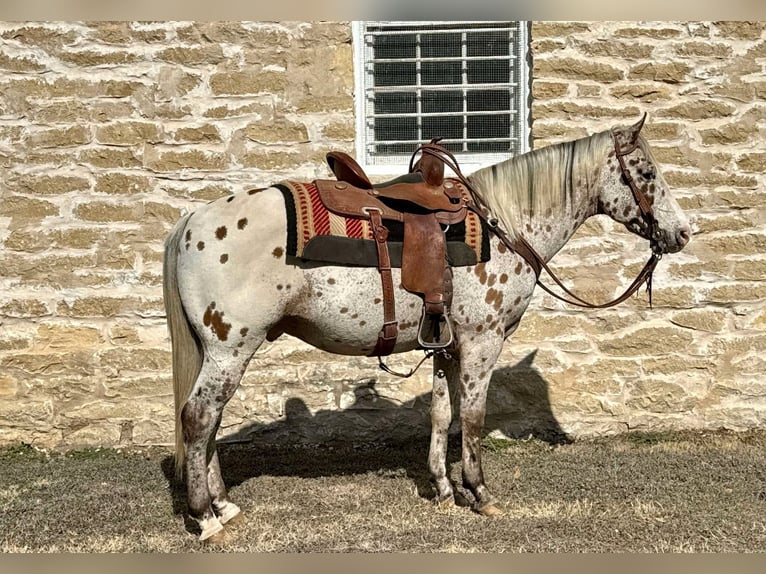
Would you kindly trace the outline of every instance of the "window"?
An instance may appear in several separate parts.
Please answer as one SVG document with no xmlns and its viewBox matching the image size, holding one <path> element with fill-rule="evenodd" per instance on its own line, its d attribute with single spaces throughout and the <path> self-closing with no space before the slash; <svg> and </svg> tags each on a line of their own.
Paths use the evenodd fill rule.
<svg viewBox="0 0 766 574">
<path fill-rule="evenodd" d="M 373 173 L 401 172 L 418 144 L 436 137 L 444 138 L 442 143 L 453 152 L 466 173 L 481 166 L 498 162 L 528 150 L 529 126 L 527 108 L 529 92 L 527 25 L 523 22 L 354 22 L 356 72 L 357 160 Z"/>
</svg>

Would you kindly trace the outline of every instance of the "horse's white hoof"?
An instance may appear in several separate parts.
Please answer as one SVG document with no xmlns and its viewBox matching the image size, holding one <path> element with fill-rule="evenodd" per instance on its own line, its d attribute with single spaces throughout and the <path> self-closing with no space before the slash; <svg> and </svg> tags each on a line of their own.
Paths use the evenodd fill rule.
<svg viewBox="0 0 766 574">
<path fill-rule="evenodd" d="M 223 526 L 217 517 L 211 517 L 213 518 L 206 519 L 199 522 L 202 531 L 199 538 L 201 542 L 207 540 L 223 531 Z"/>
<path fill-rule="evenodd" d="M 218 517 L 222 525 L 227 523 L 241 514 L 241 509 L 235 504 L 230 502 L 226 502 L 221 508 L 217 508 L 219 515 Z"/>
</svg>

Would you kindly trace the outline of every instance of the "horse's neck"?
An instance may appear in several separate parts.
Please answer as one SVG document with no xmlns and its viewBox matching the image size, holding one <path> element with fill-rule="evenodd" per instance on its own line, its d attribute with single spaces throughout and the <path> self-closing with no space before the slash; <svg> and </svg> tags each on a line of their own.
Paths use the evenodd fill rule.
<svg viewBox="0 0 766 574">
<path fill-rule="evenodd" d="M 543 214 L 534 215 L 529 222 L 525 224 L 522 230 L 523 236 L 546 262 L 550 261 L 565 245 L 587 218 L 597 213 L 597 194 L 595 185 L 587 186 L 583 185 L 576 188 L 572 198 L 572 203 L 559 211 L 549 215 Z"/>
</svg>

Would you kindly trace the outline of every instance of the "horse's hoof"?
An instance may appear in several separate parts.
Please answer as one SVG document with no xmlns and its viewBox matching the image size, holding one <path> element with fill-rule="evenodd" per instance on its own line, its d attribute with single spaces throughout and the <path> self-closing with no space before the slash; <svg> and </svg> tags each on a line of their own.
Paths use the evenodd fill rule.
<svg viewBox="0 0 766 574">
<path fill-rule="evenodd" d="M 230 540 L 230 535 L 228 531 L 222 529 L 222 530 L 210 536 L 203 541 L 205 545 L 221 547 L 227 545 Z"/>
<path fill-rule="evenodd" d="M 218 517 L 221 524 L 226 524 L 235 519 L 241 516 L 241 510 L 235 503 L 227 502 L 223 508 L 219 509 L 220 513 Z"/>
<path fill-rule="evenodd" d="M 504 515 L 504 511 L 494 503 L 490 503 L 476 509 L 476 512 L 484 516 L 491 517 Z"/>
<path fill-rule="evenodd" d="M 454 495 L 449 495 L 444 497 L 436 497 L 433 501 L 434 505 L 439 509 L 443 509 L 452 508 L 456 506 Z"/>
<path fill-rule="evenodd" d="M 222 533 L 223 529 L 223 526 L 217 517 L 206 519 L 200 522 L 201 533 L 199 539 L 200 542 L 208 541 L 212 538 Z"/>
</svg>

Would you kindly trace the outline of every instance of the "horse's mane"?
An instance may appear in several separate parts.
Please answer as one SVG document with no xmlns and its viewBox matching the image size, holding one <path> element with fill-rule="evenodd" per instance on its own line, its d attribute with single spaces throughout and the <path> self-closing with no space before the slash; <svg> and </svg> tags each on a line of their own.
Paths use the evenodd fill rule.
<svg viewBox="0 0 766 574">
<path fill-rule="evenodd" d="M 613 141 L 609 130 L 580 139 L 556 144 L 526 153 L 479 170 L 469 177 L 480 199 L 499 220 L 505 231 L 512 237 L 523 235 L 524 225 L 536 215 L 563 215 L 570 211 L 574 203 L 574 194 L 577 186 L 584 185 L 590 188 L 598 165 L 604 162 L 609 150 L 613 148 Z"/>
</svg>

